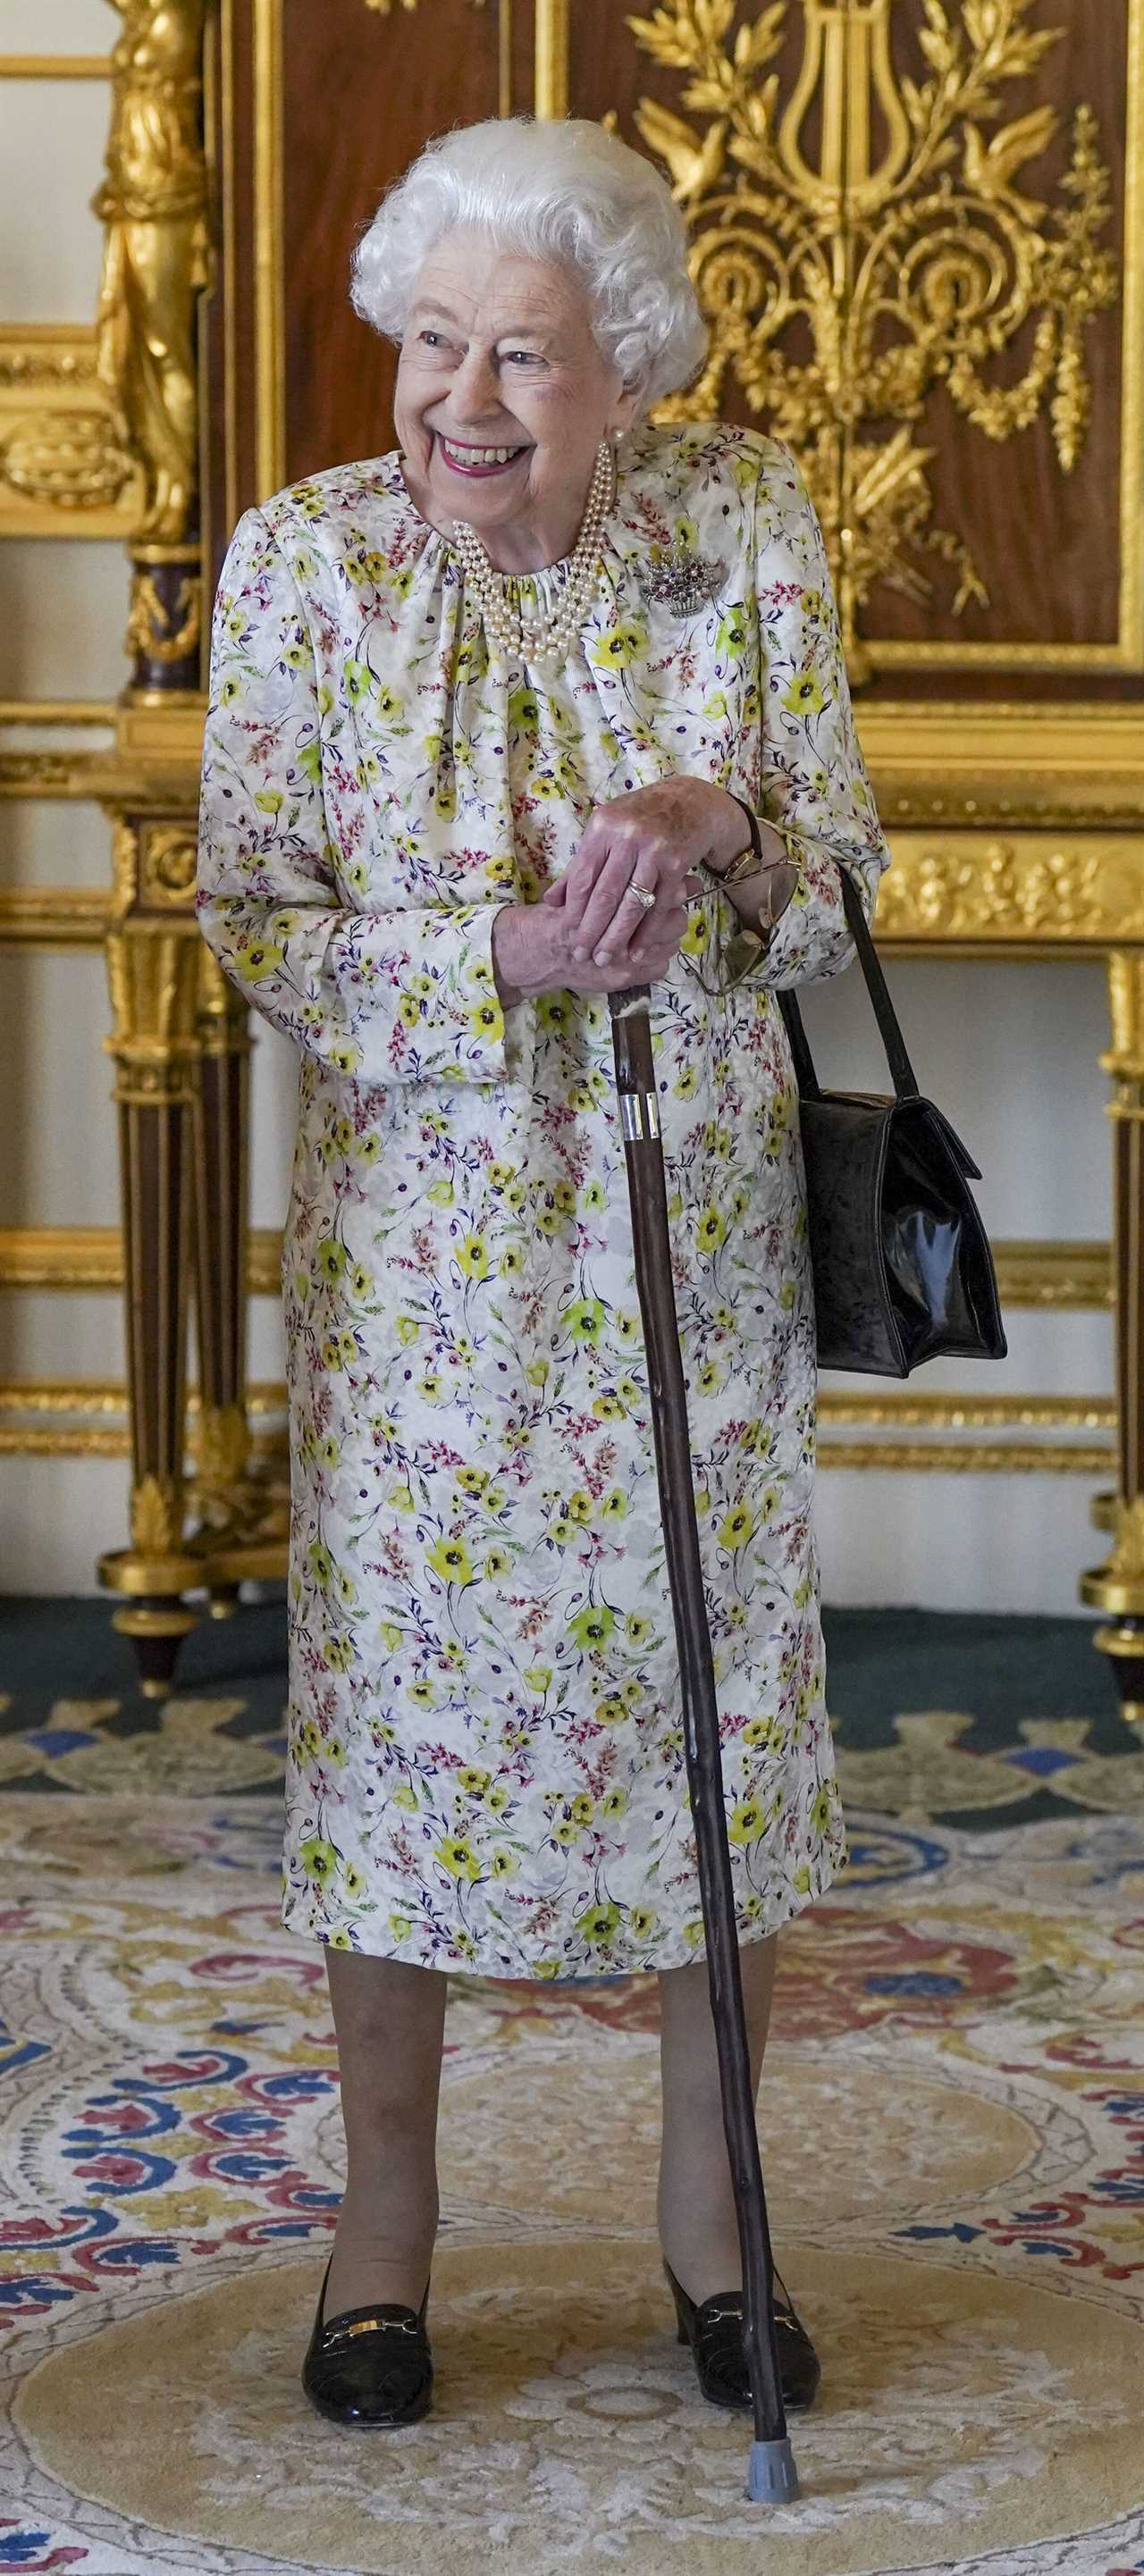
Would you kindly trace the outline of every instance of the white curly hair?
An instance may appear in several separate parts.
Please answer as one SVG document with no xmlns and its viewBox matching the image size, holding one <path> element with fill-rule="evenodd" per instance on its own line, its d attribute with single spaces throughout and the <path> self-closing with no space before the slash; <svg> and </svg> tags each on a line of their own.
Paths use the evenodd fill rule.
<svg viewBox="0 0 1144 2576">
<path fill-rule="evenodd" d="M 705 355 L 706 333 L 687 267 L 687 229 L 667 185 L 648 160 L 590 119 L 545 121 L 519 116 L 484 121 L 435 138 L 387 193 L 354 252 L 351 295 L 355 310 L 383 336 L 401 341 L 420 266 L 429 250 L 455 227 L 473 227 L 510 251 L 568 268 L 579 278 L 589 302 L 597 344 L 628 387 L 639 386 L 645 407 L 689 381 Z"/>
</svg>

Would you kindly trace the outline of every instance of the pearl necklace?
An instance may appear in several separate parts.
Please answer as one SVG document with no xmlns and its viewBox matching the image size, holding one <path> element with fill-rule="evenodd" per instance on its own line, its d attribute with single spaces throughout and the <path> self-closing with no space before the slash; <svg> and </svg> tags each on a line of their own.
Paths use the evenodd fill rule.
<svg viewBox="0 0 1144 2576">
<path fill-rule="evenodd" d="M 611 441 L 603 440 L 598 448 L 582 524 L 571 556 L 567 560 L 567 579 L 553 601 L 545 571 L 533 577 L 546 593 L 534 608 L 522 598 L 521 581 L 530 577 L 498 573 L 480 537 L 470 523 L 456 521 L 453 542 L 466 587 L 480 613 L 489 641 L 507 658 L 516 657 L 530 664 L 563 662 L 581 626 L 599 582 L 603 525 L 613 506 L 615 491 L 615 461 Z"/>
</svg>

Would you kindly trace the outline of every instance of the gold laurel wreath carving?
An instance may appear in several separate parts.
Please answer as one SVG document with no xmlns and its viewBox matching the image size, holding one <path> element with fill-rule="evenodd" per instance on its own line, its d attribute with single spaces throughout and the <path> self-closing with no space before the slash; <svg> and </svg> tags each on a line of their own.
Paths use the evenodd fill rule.
<svg viewBox="0 0 1144 2576">
<path fill-rule="evenodd" d="M 201 635 L 201 581 L 195 576 L 185 576 L 180 580 L 177 600 L 172 610 L 164 603 L 152 575 L 139 572 L 134 579 L 126 639 L 127 652 L 161 665 L 170 665 L 182 660 L 195 650 Z M 172 632 L 172 622 L 180 621 Z"/>
<path fill-rule="evenodd" d="M 805 51 L 793 93 L 784 101 L 772 63 L 786 35 L 788 0 L 773 0 L 737 29 L 738 0 L 662 0 L 649 16 L 627 17 L 640 48 L 660 66 L 681 75 L 683 116 L 645 95 L 634 118 L 645 144 L 666 166 L 693 233 L 691 268 L 712 339 L 699 382 L 661 407 L 661 418 L 716 416 L 728 374 L 801 459 L 825 530 L 853 678 L 870 676 L 857 625 L 862 608 L 880 583 L 920 605 L 934 594 L 927 560 L 949 567 L 955 615 L 989 595 L 966 541 L 933 523 L 932 454 L 913 435 L 928 397 L 943 385 L 957 410 L 989 439 L 1005 441 L 1048 408 L 1059 466 L 1070 473 L 1084 446 L 1092 402 L 1083 341 L 1094 316 L 1117 300 L 1116 259 L 1097 244 L 1110 216 L 1110 187 L 1090 106 L 1075 109 L 1070 164 L 1050 205 L 1018 183 L 1051 143 L 1060 120 L 1044 103 L 1005 121 L 1009 97 L 1067 32 L 1028 24 L 1035 0 L 924 0 L 917 80 L 895 74 L 890 47 L 891 0 L 801 0 Z M 806 156 L 813 118 L 821 137 L 817 167 Z M 1018 349 L 1025 363 L 1015 382 L 1003 373 Z"/>
<path fill-rule="evenodd" d="M 97 325 L 97 372 L 111 399 L 118 436 L 127 453 L 143 467 L 145 498 L 138 533 L 169 542 L 183 536 L 190 521 L 197 479 L 198 411 L 195 329 L 197 295 L 211 278 L 205 168 L 200 126 L 204 0 L 109 0 L 124 22 L 113 52 L 113 107 L 104 178 L 92 206 L 106 231 Z"/>
<path fill-rule="evenodd" d="M 27 498 L 47 503 L 58 509 L 78 511 L 114 505 L 133 475 L 133 462 L 116 440 L 114 426 L 104 411 L 78 410 L 24 415 L 0 446 L 0 478 Z"/>
</svg>

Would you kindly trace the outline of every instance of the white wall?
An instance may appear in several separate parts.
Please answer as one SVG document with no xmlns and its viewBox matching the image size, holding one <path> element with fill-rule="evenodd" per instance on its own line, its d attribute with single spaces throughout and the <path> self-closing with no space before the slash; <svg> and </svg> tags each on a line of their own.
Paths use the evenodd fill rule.
<svg viewBox="0 0 1144 2576">
<path fill-rule="evenodd" d="M 907 963 L 891 972 L 921 1080 L 958 1124 L 983 1167 L 982 1206 L 999 1236 L 1105 1237 L 1110 1227 L 1110 1157 L 1098 1052 L 1108 1040 L 1100 969 Z M 834 1601 L 1071 1610 L 1079 1570 L 1102 1553 L 1086 1517 L 1092 1487 L 1079 1479 L 830 1473 L 822 1477 L 821 1532 L 826 1592 Z M 109 1016 L 102 962 L 96 953 L 0 954 L 0 1225 L 112 1224 L 119 1204 L 111 1064 L 100 1048 Z M 87 204 L 99 178 L 108 99 L 102 84 L 0 84 L 0 319 L 89 320 L 95 308 L 100 236 Z M 126 568 L 118 546 L 73 539 L 0 544 L 0 697 L 112 697 L 123 684 Z M 0 1590 L 91 1591 L 95 1555 L 126 1538 L 127 1468 L 123 1460 L 0 1457 Z M 117 1377 L 123 1370 L 122 1322 L 113 1297 L 0 1295 L 0 1379 Z M 1010 1358 L 1000 1369 L 930 1369 L 916 1386 L 1106 1393 L 1111 1385 L 1110 1323 L 1106 1316 L 1012 1316 Z M 0 884 L 21 886 L 107 883 L 110 831 L 98 809 L 0 802 Z M 293 1122 L 295 1066 L 286 1044 L 259 1028 L 254 1060 L 253 1222 L 275 1227 L 284 1215 Z M 0 51 L 107 51 L 119 23 L 104 0 L 0 0 Z M 829 1079 L 881 1085 L 876 1035 L 857 976 L 809 995 L 807 1021 Z M 262 1299 L 251 1309 L 251 1376 L 281 1378 L 281 1328 L 274 1305 Z M 53 732 L 45 749 L 95 740 Z"/>
</svg>

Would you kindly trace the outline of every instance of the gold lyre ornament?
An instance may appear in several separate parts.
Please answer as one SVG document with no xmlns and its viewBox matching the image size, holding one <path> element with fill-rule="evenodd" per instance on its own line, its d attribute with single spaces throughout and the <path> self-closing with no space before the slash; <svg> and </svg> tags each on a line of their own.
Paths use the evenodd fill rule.
<svg viewBox="0 0 1144 2576">
<path fill-rule="evenodd" d="M 913 435 L 928 396 L 943 383 L 961 415 L 998 442 L 1028 427 L 1048 405 L 1059 466 L 1071 472 L 1084 446 L 1092 400 L 1083 347 L 1092 318 L 1117 300 L 1117 263 L 1098 241 L 1109 220 L 1110 188 L 1090 107 L 1075 109 L 1070 166 L 1049 204 L 1018 184 L 1058 131 L 1054 109 L 1021 102 L 1020 89 L 1067 30 L 1030 25 L 1035 0 L 924 0 L 915 79 L 894 70 L 892 0 L 773 0 L 736 29 L 737 0 L 664 0 L 649 16 L 628 18 L 639 45 L 656 63 L 685 77 L 680 100 L 690 119 L 645 96 L 635 114 L 643 142 L 665 162 L 693 233 L 691 269 L 712 338 L 700 381 L 661 407 L 661 419 L 717 415 L 727 372 L 802 462 L 825 530 L 853 678 L 870 675 L 857 627 L 861 609 L 878 583 L 921 605 L 934 591 L 926 559 L 950 567 L 955 615 L 989 595 L 966 541 L 933 523 L 928 450 Z M 790 4 L 802 8 L 802 67 L 785 102 L 772 64 L 785 39 Z M 1016 380 L 1004 362 L 1029 325 L 1032 343 Z"/>
</svg>

